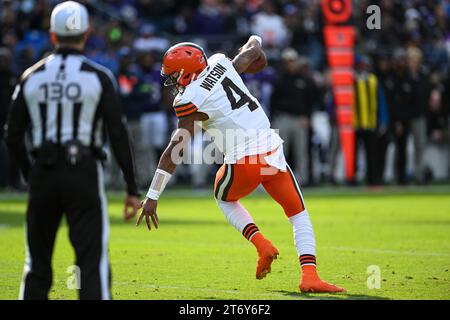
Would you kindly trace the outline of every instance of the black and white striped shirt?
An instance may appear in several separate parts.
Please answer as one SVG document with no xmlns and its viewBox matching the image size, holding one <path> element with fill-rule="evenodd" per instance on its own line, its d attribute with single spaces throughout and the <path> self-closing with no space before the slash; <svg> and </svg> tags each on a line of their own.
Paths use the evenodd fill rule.
<svg viewBox="0 0 450 320">
<path fill-rule="evenodd" d="M 6 140 L 11 153 L 27 178 L 30 167 L 24 144 L 24 135 L 29 128 L 31 133 L 32 148 L 38 150 L 46 141 L 61 145 L 70 140 L 78 140 L 84 147 L 101 148 L 104 143 L 104 132 L 107 132 L 115 155 L 124 174 L 129 193 L 137 194 L 131 151 L 119 100 L 117 86 L 114 76 L 109 70 L 87 59 L 81 52 L 67 48 L 60 48 L 46 58 L 40 61 L 25 71 L 14 93 L 6 133 Z"/>
</svg>

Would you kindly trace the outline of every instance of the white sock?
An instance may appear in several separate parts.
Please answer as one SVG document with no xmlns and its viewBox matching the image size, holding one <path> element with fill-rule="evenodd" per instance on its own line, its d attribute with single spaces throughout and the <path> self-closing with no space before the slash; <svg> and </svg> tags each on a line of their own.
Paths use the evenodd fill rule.
<svg viewBox="0 0 450 320">
<path fill-rule="evenodd" d="M 305 210 L 295 215 L 290 217 L 289 220 L 293 226 L 294 241 L 300 261 L 301 265 L 314 264 L 315 266 L 316 244 L 312 224 L 309 217 L 307 210 Z M 314 259 L 311 259 L 313 255 Z"/>
<path fill-rule="evenodd" d="M 250 240 L 253 235 L 259 231 L 258 227 L 254 223 L 253 219 L 245 208 L 237 201 L 232 201 L 228 202 L 220 200 L 217 200 L 218 205 L 221 210 L 228 221 L 233 226 L 249 240 Z"/>
</svg>

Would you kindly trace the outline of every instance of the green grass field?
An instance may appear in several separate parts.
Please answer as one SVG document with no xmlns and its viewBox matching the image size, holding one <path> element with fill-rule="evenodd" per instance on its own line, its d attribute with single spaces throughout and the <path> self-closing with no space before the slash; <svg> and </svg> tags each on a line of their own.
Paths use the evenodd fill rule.
<svg viewBox="0 0 450 320">
<path fill-rule="evenodd" d="M 262 231 L 278 248 L 281 255 L 274 263 L 271 274 L 264 280 L 255 280 L 256 250 L 226 222 L 211 196 L 179 191 L 167 192 L 161 199 L 159 205 L 160 229 L 149 232 L 144 226 L 136 228 L 133 223 L 125 223 L 121 220 L 122 198 L 110 195 L 111 237 L 110 248 L 113 276 L 113 299 L 450 299 L 450 188 L 445 186 L 438 187 L 401 189 L 390 188 L 375 193 L 367 190 L 329 189 L 305 190 L 305 199 L 317 236 L 319 272 L 323 278 L 346 288 L 349 293 L 336 295 L 298 294 L 299 268 L 290 225 L 279 206 L 264 194 L 256 194 L 243 201 Z M 25 196 L 1 194 L 0 201 L 0 299 L 16 299 L 23 269 L 24 253 L 24 226 Z M 73 252 L 67 238 L 67 229 L 64 225 L 59 232 L 54 255 L 54 283 L 51 294 L 53 299 L 75 299 L 76 291 L 66 289 L 67 267 L 73 263 Z M 367 288 L 368 266 L 379 266 L 381 273 L 381 289 Z"/>
</svg>

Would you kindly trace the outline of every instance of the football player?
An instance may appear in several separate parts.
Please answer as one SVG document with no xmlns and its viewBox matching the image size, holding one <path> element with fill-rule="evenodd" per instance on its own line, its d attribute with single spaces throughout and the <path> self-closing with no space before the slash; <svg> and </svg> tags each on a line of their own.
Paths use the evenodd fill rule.
<svg viewBox="0 0 450 320">
<path fill-rule="evenodd" d="M 240 73 L 260 71 L 268 64 L 261 46 L 262 40 L 257 36 L 251 36 L 246 44 L 239 50 L 239 54 L 232 61 L 222 54 L 215 54 L 208 59 L 201 47 L 193 43 L 184 42 L 173 46 L 164 54 L 161 73 L 166 79 L 166 85 L 174 85 L 178 93 L 174 101 L 173 108 L 179 120 L 177 129 L 161 157 L 146 197 L 142 204 L 142 212 L 136 225 L 139 225 L 145 216 L 147 227 L 151 230 L 151 221 L 158 228 L 157 201 L 176 168 L 175 157 L 183 145 L 189 143 L 184 137 L 185 132 L 194 133 L 194 122 L 200 122 L 205 131 L 212 130 L 220 132 L 225 139 L 221 148 L 224 155 L 224 163 L 217 172 L 214 187 L 214 194 L 218 205 L 228 221 L 249 241 L 256 247 L 258 255 L 256 278 L 262 280 L 271 270 L 271 264 L 279 253 L 275 246 L 265 238 L 249 213 L 238 201 L 253 191 L 261 184 L 272 198 L 281 205 L 293 228 L 294 239 L 302 272 L 299 288 L 301 292 L 341 292 L 346 290 L 321 280 L 316 272 L 316 244 L 312 226 L 299 185 L 284 158 L 282 145 L 283 141 L 274 130 L 270 128 L 270 122 L 258 101 L 252 96 L 241 78 Z M 229 131 L 245 133 L 245 139 L 229 138 Z"/>
</svg>

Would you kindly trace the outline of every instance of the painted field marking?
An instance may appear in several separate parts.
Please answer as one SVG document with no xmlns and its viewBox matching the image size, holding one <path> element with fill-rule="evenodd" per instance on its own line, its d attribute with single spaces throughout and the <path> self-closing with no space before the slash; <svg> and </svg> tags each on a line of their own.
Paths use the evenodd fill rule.
<svg viewBox="0 0 450 320">
<path fill-rule="evenodd" d="M 401 255 L 420 256 L 441 256 L 450 257 L 450 253 L 427 252 L 410 251 L 402 250 L 386 250 L 382 249 L 364 248 L 357 248 L 341 246 L 323 246 L 325 247 L 320 247 L 320 249 L 330 250 L 345 251 L 357 251 L 370 253 L 389 254 Z"/>
</svg>

